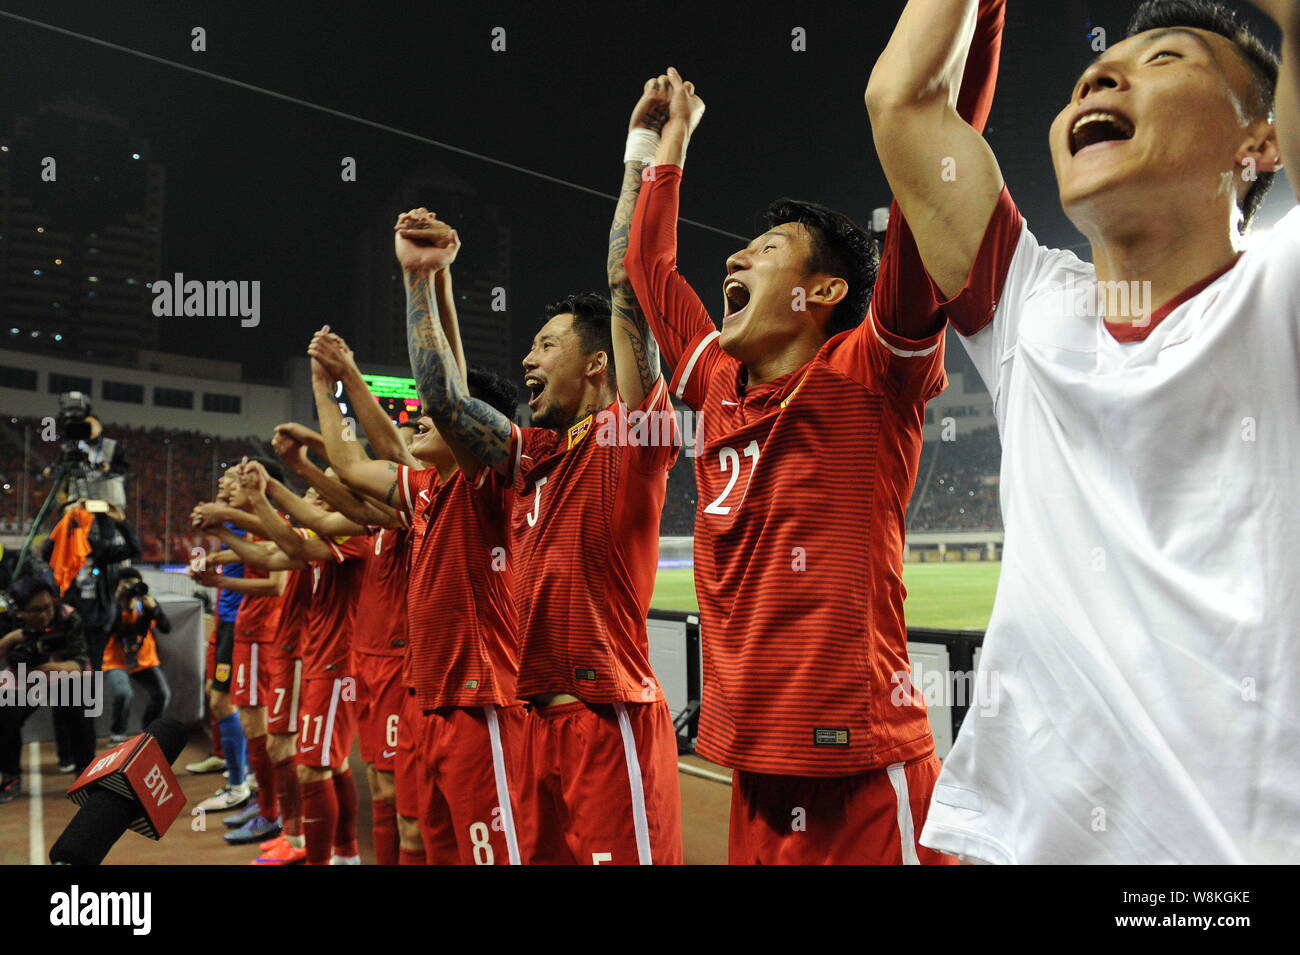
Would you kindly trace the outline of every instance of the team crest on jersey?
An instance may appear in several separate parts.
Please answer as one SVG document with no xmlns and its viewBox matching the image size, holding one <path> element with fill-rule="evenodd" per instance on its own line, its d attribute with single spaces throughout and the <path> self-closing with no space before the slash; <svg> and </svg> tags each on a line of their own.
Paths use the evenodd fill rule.
<svg viewBox="0 0 1300 955">
<path fill-rule="evenodd" d="M 597 681 L 597 676 L 595 669 L 587 668 L 575 668 L 575 679 L 586 681 Z"/>
<path fill-rule="evenodd" d="M 567 439 L 566 450 L 572 448 L 583 440 L 590 430 L 592 426 L 594 415 L 590 415 L 571 427 L 568 432 Z"/>
<path fill-rule="evenodd" d="M 465 682 L 464 689 L 477 689 L 479 686 L 479 681 L 475 679 L 470 679 Z"/>
<path fill-rule="evenodd" d="M 814 746 L 849 746 L 849 730 L 845 728 L 814 728 Z"/>
</svg>

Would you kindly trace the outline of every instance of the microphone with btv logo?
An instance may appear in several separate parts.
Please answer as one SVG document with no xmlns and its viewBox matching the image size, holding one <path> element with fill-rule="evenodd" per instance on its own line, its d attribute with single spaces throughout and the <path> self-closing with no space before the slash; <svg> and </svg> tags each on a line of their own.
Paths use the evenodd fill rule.
<svg viewBox="0 0 1300 955">
<path fill-rule="evenodd" d="M 50 851 L 51 864 L 99 865 L 128 827 L 157 841 L 167 831 L 186 802 L 170 766 L 184 748 L 187 733 L 181 723 L 171 718 L 160 718 L 151 723 L 142 734 L 127 740 L 106 752 L 84 772 L 68 792 L 69 798 L 81 807 Z"/>
</svg>

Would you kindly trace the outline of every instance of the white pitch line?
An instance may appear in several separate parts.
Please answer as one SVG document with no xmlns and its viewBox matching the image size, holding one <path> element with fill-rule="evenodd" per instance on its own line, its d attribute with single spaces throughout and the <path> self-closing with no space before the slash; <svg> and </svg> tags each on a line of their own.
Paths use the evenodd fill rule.
<svg viewBox="0 0 1300 955">
<path fill-rule="evenodd" d="M 733 783 L 732 776 L 724 774 L 683 762 L 679 761 L 678 766 L 679 771 L 686 774 L 713 781 L 725 784 L 729 786 Z"/>
<path fill-rule="evenodd" d="M 28 744 L 29 766 L 28 786 L 29 802 L 29 864 L 34 865 L 42 865 L 46 864 L 43 817 L 42 784 L 40 768 L 41 752 L 41 744 L 35 740 Z"/>
</svg>

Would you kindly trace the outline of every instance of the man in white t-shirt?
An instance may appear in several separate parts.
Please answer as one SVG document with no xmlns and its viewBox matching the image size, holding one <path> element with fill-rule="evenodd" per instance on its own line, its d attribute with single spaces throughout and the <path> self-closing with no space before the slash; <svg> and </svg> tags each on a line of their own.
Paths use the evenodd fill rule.
<svg viewBox="0 0 1300 955">
<path fill-rule="evenodd" d="M 911 0 L 872 76 L 866 96 L 880 159 L 951 319 L 993 397 L 1002 443 L 1001 499 L 1006 530 L 1003 570 L 981 658 L 978 699 L 941 773 L 920 842 L 936 850 L 983 862 L 1189 863 L 1300 862 L 1300 575 L 1295 566 L 1300 540 L 1300 211 L 1294 210 L 1242 254 L 1242 234 L 1284 156 L 1300 164 L 1300 2 L 1257 0 L 1284 30 L 1283 65 L 1219 3 L 1158 0 L 1138 8 L 1127 38 L 1101 53 L 1080 77 L 1049 135 L 1063 209 L 1091 243 L 1093 264 L 1039 244 L 1023 223 L 987 144 L 950 106 L 977 5 L 976 0 Z"/>
</svg>

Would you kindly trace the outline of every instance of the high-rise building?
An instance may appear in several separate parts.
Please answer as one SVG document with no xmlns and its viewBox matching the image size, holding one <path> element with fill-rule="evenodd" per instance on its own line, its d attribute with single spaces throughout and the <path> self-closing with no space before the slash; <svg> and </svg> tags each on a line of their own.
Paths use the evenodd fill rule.
<svg viewBox="0 0 1300 955">
<path fill-rule="evenodd" d="M 398 211 L 424 206 L 453 225 L 473 223 L 473 241 L 453 268 L 458 317 L 467 361 L 503 374 L 511 371 L 509 332 L 506 312 L 493 309 L 494 301 L 500 309 L 503 297 L 494 290 L 507 288 L 510 272 L 510 231 L 499 207 L 481 201 L 474 186 L 441 165 L 429 164 L 407 179 L 387 199 L 385 209 L 368 222 L 357 243 L 357 297 L 353 327 L 340 329 L 354 349 L 360 362 L 404 366 L 408 364 L 405 328 L 405 294 L 393 249 L 392 225 Z"/>
<path fill-rule="evenodd" d="M 149 141 L 132 133 L 126 120 L 89 98 L 68 95 L 42 105 L 34 115 L 18 117 L 9 136 L 0 136 L 0 343 L 10 347 L 111 361 L 132 361 L 137 349 L 157 349 L 157 320 L 152 314 L 147 286 L 159 273 L 165 167 L 149 158 Z"/>
</svg>

